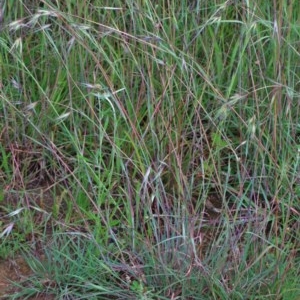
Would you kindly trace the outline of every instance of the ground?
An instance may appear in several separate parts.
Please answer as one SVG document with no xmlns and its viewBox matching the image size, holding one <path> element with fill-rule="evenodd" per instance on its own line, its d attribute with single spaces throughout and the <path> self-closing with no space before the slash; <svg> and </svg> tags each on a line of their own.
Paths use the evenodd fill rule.
<svg viewBox="0 0 300 300">
<path fill-rule="evenodd" d="M 4 194 L 4 198 L 1 202 L 0 209 L 1 222 L 0 233 L 10 224 L 15 223 L 11 233 L 8 233 L 9 238 L 22 237 L 22 243 L 29 240 L 34 242 L 34 252 L 42 259 L 43 256 L 42 249 L 38 241 L 40 235 L 43 230 L 43 226 L 47 225 L 45 221 L 45 216 L 49 216 L 49 214 L 53 205 L 53 195 L 48 186 L 36 186 L 26 191 L 26 198 L 23 191 L 15 186 L 6 188 L 6 192 Z M 15 243 L 7 243 L 0 245 L 2 246 L 0 260 L 0 299 L 7 299 L 9 294 L 10 295 L 17 291 L 17 289 L 11 282 L 20 283 L 30 276 L 34 274 L 25 261 L 16 249 L 6 249 Z M 27 231 L 25 221 L 24 223 L 14 220 L 14 216 L 9 217 L 8 214 L 14 211 L 16 212 L 21 207 L 33 207 L 28 209 L 32 212 L 33 218 L 32 220 L 38 230 L 34 232 Z M 51 300 L 56 298 L 52 295 L 38 295 L 27 299 L 31 300 Z M 21 219 L 22 219 L 21 212 L 15 215 Z M 39 229 L 38 223 L 41 225 Z"/>
<path fill-rule="evenodd" d="M 22 281 L 32 274 L 31 270 L 26 263 L 22 257 L 19 256 L 14 259 L 4 260 L 0 260 L 0 299 L 6 299 L 8 295 L 13 293 L 18 289 L 10 283 L 10 281 L 18 282 Z M 29 298 L 29 300 L 51 300 L 55 299 L 54 295 L 37 295 L 37 296 Z"/>
</svg>

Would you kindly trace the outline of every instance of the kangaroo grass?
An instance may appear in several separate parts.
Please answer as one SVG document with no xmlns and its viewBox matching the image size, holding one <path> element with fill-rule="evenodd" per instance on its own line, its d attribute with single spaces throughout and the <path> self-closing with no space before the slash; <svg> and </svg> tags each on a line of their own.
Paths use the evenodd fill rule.
<svg viewBox="0 0 300 300">
<path fill-rule="evenodd" d="M 25 1 L 1 1 L 0 62 L 0 186 L 0 222 L 1 256 L 4 261 L 21 253 L 30 270 L 28 277 L 15 280 L 15 288 L 4 296 L 13 299 L 29 299 L 38 295 L 49 295 L 59 299 L 299 299 L 299 109 L 298 72 L 299 6 L 297 1 L 273 1 L 273 5 L 260 1 L 117 1 Z"/>
</svg>

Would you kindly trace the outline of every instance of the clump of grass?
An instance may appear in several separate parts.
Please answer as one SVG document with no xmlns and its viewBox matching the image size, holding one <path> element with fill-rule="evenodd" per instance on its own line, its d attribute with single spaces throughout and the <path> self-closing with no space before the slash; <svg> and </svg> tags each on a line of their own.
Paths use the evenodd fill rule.
<svg viewBox="0 0 300 300">
<path fill-rule="evenodd" d="M 35 274 L 14 297 L 25 297 L 49 290 L 59 298 L 66 297 L 105 299 L 139 298 L 144 299 L 256 299 L 268 297 L 279 299 L 298 296 L 299 240 L 299 129 L 297 60 L 298 18 L 296 1 L 274 3 L 272 8 L 257 1 L 236 3 L 224 0 L 195 2 L 135 1 L 96 1 L 84 3 L 74 0 L 64 4 L 42 1 L 19 2 L 13 11 L 13 1 L 6 1 L 3 7 L 3 28 L 1 32 L 1 102 L 0 113 L 2 117 L 1 146 L 2 168 L 5 172 L 0 179 L 10 193 L 24 189 L 28 196 L 22 204 L 31 213 L 34 206 L 28 192 L 33 186 L 55 191 L 51 213 L 55 227 L 42 231 L 44 260 L 35 259 L 28 251 L 24 254 Z M 29 216 L 33 227 L 38 226 Z M 41 215 L 48 213 L 40 209 Z"/>
</svg>

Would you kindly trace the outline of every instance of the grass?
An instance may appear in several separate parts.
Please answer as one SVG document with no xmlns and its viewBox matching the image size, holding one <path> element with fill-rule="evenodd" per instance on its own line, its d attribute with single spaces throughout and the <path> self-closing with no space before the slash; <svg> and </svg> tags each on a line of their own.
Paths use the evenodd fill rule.
<svg viewBox="0 0 300 300">
<path fill-rule="evenodd" d="M 1 256 L 4 261 L 22 253 L 32 271 L 32 276 L 15 284 L 19 287 L 7 297 L 11 299 L 28 299 L 33 296 L 50 294 L 59 299 L 298 299 L 300 295 L 299 284 L 299 243 L 300 153 L 298 48 L 300 11 L 296 0 L 267 2 L 259 1 L 125 1 L 21 1 L 6 0 L 1 3 L 2 20 L 0 36 L 0 117 L 0 154 Z"/>
</svg>

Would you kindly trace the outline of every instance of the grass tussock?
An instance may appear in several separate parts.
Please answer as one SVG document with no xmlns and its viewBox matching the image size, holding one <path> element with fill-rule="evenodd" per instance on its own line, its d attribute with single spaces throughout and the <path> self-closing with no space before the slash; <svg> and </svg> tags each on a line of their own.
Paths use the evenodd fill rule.
<svg viewBox="0 0 300 300">
<path fill-rule="evenodd" d="M 299 1 L 273 1 L 272 5 L 264 1 L 117 1 L 12 1 L 1 1 L 0 64 L 0 154 L 1 258 L 10 259 L 22 252 L 33 274 L 20 283 L 10 299 L 25 299 L 40 294 L 52 294 L 58 299 L 296 299 L 300 296 L 299 277 L 300 156 L 299 97 Z"/>
</svg>

